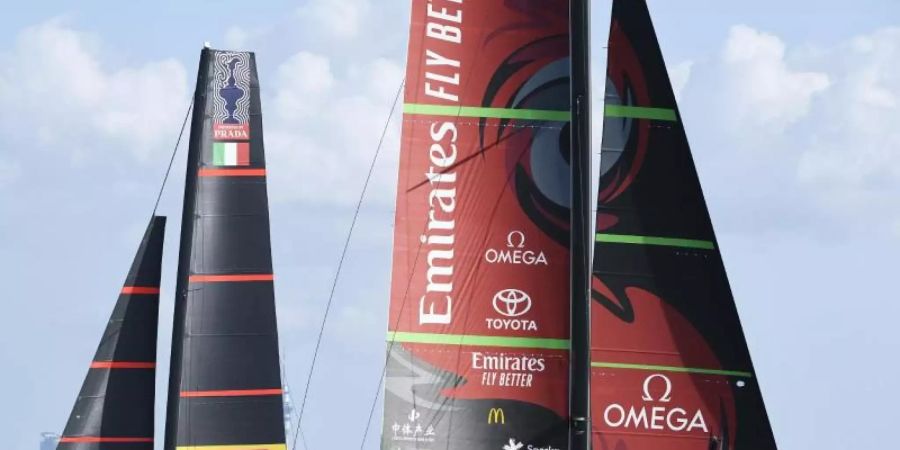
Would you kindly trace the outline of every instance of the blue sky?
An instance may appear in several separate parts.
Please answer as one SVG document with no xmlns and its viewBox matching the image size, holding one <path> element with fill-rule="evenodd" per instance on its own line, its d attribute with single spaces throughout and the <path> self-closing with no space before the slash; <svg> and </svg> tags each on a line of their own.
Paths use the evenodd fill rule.
<svg viewBox="0 0 900 450">
<path fill-rule="evenodd" d="M 148 216 L 186 105 L 202 43 L 257 51 L 262 81 L 280 328 L 289 384 L 300 392 L 332 277 L 365 171 L 404 70 L 408 1 L 231 1 L 83 2 L 37 1 L 0 16 L 0 272 L 5 312 L 0 317 L 0 382 L 5 387 L 0 429 L 9 449 L 34 450 L 41 432 L 62 429 Z M 670 69 L 777 438 L 782 449 L 880 448 L 895 430 L 899 299 L 895 293 L 900 239 L 900 4 L 890 0 L 816 0 L 732 2 L 651 0 L 651 8 Z M 311 449 L 357 448 L 382 366 L 399 127 L 395 117 L 343 272 L 303 425 Z M 160 209 L 170 217 L 161 311 L 160 373 L 166 373 L 184 165 L 182 152 Z M 594 3 L 594 78 L 602 80 L 608 1 Z"/>
</svg>

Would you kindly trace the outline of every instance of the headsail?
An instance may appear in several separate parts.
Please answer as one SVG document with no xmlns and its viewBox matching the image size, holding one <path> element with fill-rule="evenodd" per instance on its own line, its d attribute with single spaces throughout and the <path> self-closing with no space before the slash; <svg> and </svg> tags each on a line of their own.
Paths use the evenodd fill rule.
<svg viewBox="0 0 900 450">
<path fill-rule="evenodd" d="M 285 442 L 274 293 L 261 110 L 255 56 L 251 53 L 204 49 L 201 56 L 189 148 L 178 274 L 165 449 L 284 450 Z"/>
<path fill-rule="evenodd" d="M 673 450 L 775 450 L 775 443 L 684 130 L 645 0 L 614 0 L 610 35 L 593 283 L 592 334 L 592 390 L 593 444 L 595 450 L 650 450 L 662 448 Z"/>
<path fill-rule="evenodd" d="M 152 217 L 117 300 L 116 304 L 57 448 L 61 450 L 95 450 L 112 448 L 134 450 L 153 449 L 155 374 L 159 292 L 165 221 L 165 217 Z"/>
<path fill-rule="evenodd" d="M 460 0 L 413 0 L 395 230 L 382 449 L 478 449 L 568 448 L 570 167 L 568 161 L 570 119 L 568 1 L 464 2 Z"/>
</svg>

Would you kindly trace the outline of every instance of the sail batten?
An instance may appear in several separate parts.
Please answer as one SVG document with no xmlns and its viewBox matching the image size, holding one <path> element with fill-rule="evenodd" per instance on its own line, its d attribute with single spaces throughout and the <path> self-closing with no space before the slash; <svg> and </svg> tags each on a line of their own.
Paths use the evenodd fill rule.
<svg viewBox="0 0 900 450">
<path fill-rule="evenodd" d="M 149 223 L 105 330 L 57 448 L 61 450 L 102 450 L 115 447 L 132 450 L 149 450 L 153 449 L 156 351 L 159 291 L 165 222 L 165 217 L 153 217 Z"/>
<path fill-rule="evenodd" d="M 165 449 L 283 449 L 285 440 L 280 363 L 274 295 L 274 276 L 272 265 L 262 121 L 256 65 L 254 53 L 204 49 L 201 55 L 188 159 L 176 298 Z"/>
<path fill-rule="evenodd" d="M 599 449 L 653 450 L 663 448 L 674 450 L 777 449 L 760 391 L 688 142 L 645 0 L 614 0 L 608 50 L 608 59 L 592 285 L 591 342 L 593 446 Z"/>
</svg>

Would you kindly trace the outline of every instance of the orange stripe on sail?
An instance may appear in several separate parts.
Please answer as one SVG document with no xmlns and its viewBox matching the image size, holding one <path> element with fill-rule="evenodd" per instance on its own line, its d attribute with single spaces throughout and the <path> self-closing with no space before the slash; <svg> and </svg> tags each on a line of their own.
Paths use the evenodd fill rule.
<svg viewBox="0 0 900 450">
<path fill-rule="evenodd" d="M 269 396 L 282 395 L 283 391 L 279 388 L 274 389 L 260 389 L 238 390 L 223 390 L 201 391 L 181 391 L 180 396 L 184 398 L 201 397 L 229 397 L 252 396 Z"/>
<path fill-rule="evenodd" d="M 153 443 L 154 439 L 151 437 L 112 437 L 90 436 L 81 436 L 79 437 L 63 437 L 60 439 L 60 443 Z"/>
<path fill-rule="evenodd" d="M 121 293 L 124 294 L 160 294 L 160 287 L 140 286 L 123 286 Z"/>
<path fill-rule="evenodd" d="M 191 275 L 188 282 L 195 283 L 233 282 L 245 282 L 268 281 L 274 281 L 274 274 L 240 274 L 238 275 Z"/>
<path fill-rule="evenodd" d="M 266 176 L 266 169 L 220 169 L 200 168 L 198 175 L 201 177 L 262 177 Z"/>
<path fill-rule="evenodd" d="M 113 361 L 95 361 L 91 363 L 90 368 L 95 369 L 156 369 L 156 362 L 135 362 Z"/>
</svg>

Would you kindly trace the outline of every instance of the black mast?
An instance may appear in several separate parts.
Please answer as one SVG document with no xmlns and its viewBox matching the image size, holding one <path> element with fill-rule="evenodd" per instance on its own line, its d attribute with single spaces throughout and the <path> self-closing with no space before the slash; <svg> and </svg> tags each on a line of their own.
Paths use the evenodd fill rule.
<svg viewBox="0 0 900 450">
<path fill-rule="evenodd" d="M 571 232 L 570 236 L 571 258 L 571 351 L 570 416 L 572 421 L 570 431 L 570 449 L 575 450 L 587 450 L 590 446 L 590 285 L 590 231 L 590 179 L 591 157 L 589 41 L 589 0 L 570 0 L 570 13 L 571 103 L 572 107 L 571 136 Z"/>
</svg>

